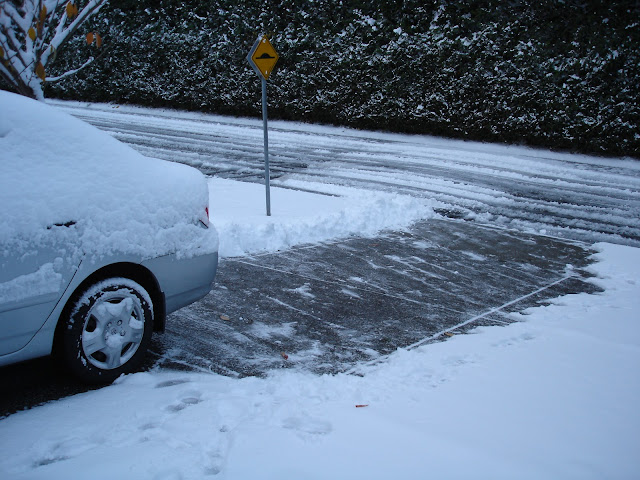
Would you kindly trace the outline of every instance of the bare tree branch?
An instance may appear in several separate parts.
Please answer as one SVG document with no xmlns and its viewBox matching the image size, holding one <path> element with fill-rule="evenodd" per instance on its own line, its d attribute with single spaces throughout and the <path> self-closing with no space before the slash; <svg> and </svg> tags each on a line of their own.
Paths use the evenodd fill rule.
<svg viewBox="0 0 640 480">
<path fill-rule="evenodd" d="M 72 37 L 83 23 L 100 9 L 109 0 L 23 0 L 19 2 L 11 0 L 0 0 L 0 74 L 9 84 L 14 86 L 20 93 L 38 99 L 44 98 L 42 85 L 44 81 L 55 81 L 69 76 L 85 68 L 94 61 L 94 57 L 90 58 L 78 68 L 70 70 L 57 77 L 46 77 L 46 69 L 55 57 L 54 53 Z"/>
</svg>

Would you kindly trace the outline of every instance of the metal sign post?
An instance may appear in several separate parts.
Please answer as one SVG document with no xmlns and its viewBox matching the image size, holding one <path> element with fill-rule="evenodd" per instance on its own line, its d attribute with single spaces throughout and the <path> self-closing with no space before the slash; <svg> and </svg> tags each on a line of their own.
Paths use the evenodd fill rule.
<svg viewBox="0 0 640 480">
<path fill-rule="evenodd" d="M 269 41 L 265 34 L 257 39 L 247 57 L 249 63 L 261 78 L 262 86 L 262 106 L 264 137 L 265 178 L 266 204 L 266 210 L 267 216 L 271 216 L 270 195 L 270 182 L 269 163 L 268 140 L 267 92 L 267 81 L 279 57 L 277 53 Z"/>
<path fill-rule="evenodd" d="M 267 80 L 263 78 L 261 79 L 262 87 L 262 111 L 263 119 L 264 141 L 264 151 L 265 173 L 265 182 L 266 204 L 266 215 L 271 216 L 270 193 L 270 177 L 269 160 L 268 137 L 268 126 L 267 103 Z"/>
</svg>

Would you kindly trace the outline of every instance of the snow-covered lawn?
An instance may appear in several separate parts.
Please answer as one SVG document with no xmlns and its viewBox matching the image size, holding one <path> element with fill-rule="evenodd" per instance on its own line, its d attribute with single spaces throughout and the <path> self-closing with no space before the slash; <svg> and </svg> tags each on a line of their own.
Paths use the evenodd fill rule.
<svg viewBox="0 0 640 480">
<path fill-rule="evenodd" d="M 639 478 L 640 378 L 640 249 L 598 243 L 593 281 L 605 289 L 604 294 L 564 296 L 549 306 L 533 308 L 517 317 L 522 321 L 506 327 L 479 328 L 470 334 L 409 350 L 400 350 L 376 363 L 358 368 L 360 375 L 317 376 L 292 369 L 273 372 L 269 377 L 236 379 L 215 375 L 157 370 L 123 377 L 111 386 L 21 412 L 0 421 L 0 478 L 11 479 L 284 479 L 563 478 Z M 212 220 L 220 234 L 221 255 L 279 249 L 301 243 L 347 235 L 376 220 L 369 233 L 388 225 L 398 229 L 431 212 L 429 205 L 386 194 L 341 191 L 342 198 L 272 188 L 272 218 L 264 217 L 264 191 L 260 186 L 210 179 Z"/>
</svg>

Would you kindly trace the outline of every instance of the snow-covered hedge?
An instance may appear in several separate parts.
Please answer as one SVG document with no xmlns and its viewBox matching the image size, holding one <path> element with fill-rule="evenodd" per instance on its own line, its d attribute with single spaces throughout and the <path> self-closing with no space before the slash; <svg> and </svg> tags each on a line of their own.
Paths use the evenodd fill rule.
<svg viewBox="0 0 640 480">
<path fill-rule="evenodd" d="M 88 28 L 102 33 L 107 51 L 92 67 L 63 83 L 49 86 L 49 96 L 167 106 L 238 115 L 260 115 L 260 81 L 244 59 L 259 32 L 268 31 L 281 58 L 269 83 L 269 117 L 346 125 L 361 128 L 435 134 L 462 138 L 546 146 L 600 154 L 640 156 L 640 19 L 640 8 L 635 1 L 546 0 L 539 2 L 452 0 L 359 1 L 307 0 L 260 2 L 245 0 L 203 0 L 188 2 L 173 0 L 111 0 Z M 58 58 L 61 71 L 85 57 L 89 48 L 81 37 Z"/>
</svg>

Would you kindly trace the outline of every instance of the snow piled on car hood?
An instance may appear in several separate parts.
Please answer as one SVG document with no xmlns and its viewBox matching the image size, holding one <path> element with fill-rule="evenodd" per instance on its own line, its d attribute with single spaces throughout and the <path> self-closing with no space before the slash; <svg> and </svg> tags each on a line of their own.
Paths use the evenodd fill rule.
<svg viewBox="0 0 640 480">
<path fill-rule="evenodd" d="M 208 189 L 205 177 L 193 167 L 145 157 L 115 139 L 84 122 L 36 101 L 0 90 L 0 239 L 0 244 L 25 247 L 46 237 L 54 225 L 70 225 L 77 232 L 78 246 L 86 253 L 106 255 L 116 252 L 150 257 L 176 252 L 180 256 L 217 251 L 217 237 L 215 229 L 205 230 L 198 223 L 208 202 Z"/>
</svg>

